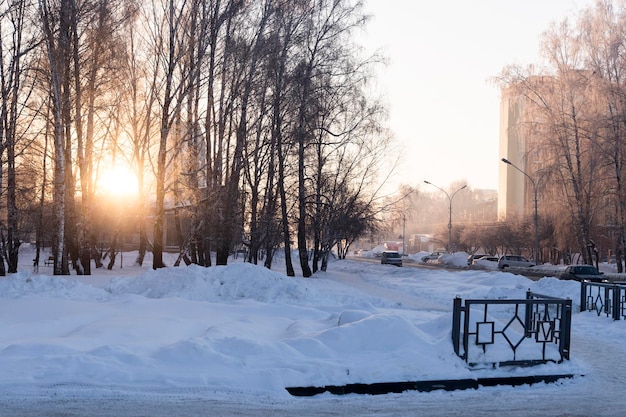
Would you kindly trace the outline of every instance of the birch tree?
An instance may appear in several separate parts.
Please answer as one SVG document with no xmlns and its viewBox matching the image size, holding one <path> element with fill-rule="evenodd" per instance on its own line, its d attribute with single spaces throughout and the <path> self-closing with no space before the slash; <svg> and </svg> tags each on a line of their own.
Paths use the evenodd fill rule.
<svg viewBox="0 0 626 417">
<path fill-rule="evenodd" d="M 50 104 L 52 108 L 54 171 L 53 180 L 53 213 L 54 217 L 52 250 L 54 259 L 54 275 L 69 274 L 66 243 L 66 212 L 67 192 L 66 183 L 67 171 L 72 167 L 66 167 L 66 134 L 69 130 L 68 118 L 63 116 L 67 114 L 68 99 L 68 76 L 70 72 L 69 56 L 71 56 L 71 48 L 69 34 L 71 33 L 69 12 L 71 8 L 70 0 L 61 0 L 58 6 L 59 14 L 58 25 L 55 17 L 57 10 L 53 9 L 48 0 L 39 0 L 39 13 L 42 26 L 48 66 L 50 83 Z"/>
</svg>

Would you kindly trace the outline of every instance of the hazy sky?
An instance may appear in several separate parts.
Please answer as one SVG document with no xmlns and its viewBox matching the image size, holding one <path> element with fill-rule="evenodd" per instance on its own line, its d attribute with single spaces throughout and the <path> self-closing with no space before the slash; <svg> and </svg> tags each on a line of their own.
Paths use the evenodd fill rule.
<svg viewBox="0 0 626 417">
<path fill-rule="evenodd" d="M 464 181 L 474 188 L 497 189 L 499 156 L 498 149 L 500 90 L 488 80 L 498 75 L 505 66 L 511 64 L 526 65 L 539 62 L 539 46 L 540 36 L 552 22 L 558 22 L 593 4 L 593 0 L 366 0 L 366 12 L 374 16 L 368 26 L 369 44 L 380 49 L 389 60 L 389 65 L 380 76 L 379 83 L 390 109 L 390 125 L 401 147 L 403 160 L 399 175 L 398 183 L 428 187 L 422 181 L 427 180 L 445 189 L 453 182 Z"/>
</svg>

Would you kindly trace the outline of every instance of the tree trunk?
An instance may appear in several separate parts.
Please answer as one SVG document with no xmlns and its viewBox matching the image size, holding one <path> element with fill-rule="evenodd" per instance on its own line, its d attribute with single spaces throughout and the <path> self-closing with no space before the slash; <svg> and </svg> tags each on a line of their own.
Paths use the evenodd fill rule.
<svg viewBox="0 0 626 417">
<path fill-rule="evenodd" d="M 297 233 L 297 239 L 299 258 L 301 268 L 304 277 L 310 277 L 312 274 L 309 264 L 306 237 L 306 192 L 304 166 L 305 165 L 304 146 L 304 136 L 301 134 L 298 140 L 298 191 L 299 213 Z"/>
<path fill-rule="evenodd" d="M 287 204 L 287 199 L 285 187 L 285 154 L 287 150 L 283 148 L 282 140 L 282 136 L 279 134 L 277 138 L 278 160 L 278 189 L 280 196 L 281 222 L 283 241 L 284 243 L 286 275 L 291 277 L 295 276 L 295 273 L 291 256 L 291 245 L 288 213 Z M 271 265 L 272 256 L 268 255 L 265 262 L 265 266 L 269 268 Z"/>
<path fill-rule="evenodd" d="M 61 57 L 63 48 L 62 36 L 60 37 L 58 47 L 51 26 L 51 11 L 46 0 L 41 0 L 39 4 L 42 27 L 43 27 L 50 73 L 51 106 L 53 110 L 53 122 L 54 134 L 53 138 L 54 146 L 54 171 L 53 215 L 52 248 L 54 259 L 54 275 L 59 275 L 67 273 L 67 268 L 64 264 L 66 250 L 65 235 L 65 202 L 66 194 L 65 179 L 64 130 L 62 113 L 63 103 L 62 97 L 63 83 L 63 62 Z M 66 3 L 64 7 L 69 7 Z"/>
</svg>

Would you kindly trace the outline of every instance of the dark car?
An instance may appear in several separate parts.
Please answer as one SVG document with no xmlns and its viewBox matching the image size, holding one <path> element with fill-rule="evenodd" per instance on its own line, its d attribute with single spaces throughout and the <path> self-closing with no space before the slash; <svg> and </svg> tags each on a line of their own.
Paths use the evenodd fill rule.
<svg viewBox="0 0 626 417">
<path fill-rule="evenodd" d="M 381 264 L 389 264 L 393 265 L 402 266 L 402 257 L 399 252 L 395 251 L 383 251 L 381 255 Z"/>
<path fill-rule="evenodd" d="M 600 282 L 604 280 L 604 273 L 599 271 L 595 266 L 589 265 L 569 265 L 560 275 L 560 279 L 574 280 L 581 281 L 585 280 L 593 282 Z"/>
</svg>

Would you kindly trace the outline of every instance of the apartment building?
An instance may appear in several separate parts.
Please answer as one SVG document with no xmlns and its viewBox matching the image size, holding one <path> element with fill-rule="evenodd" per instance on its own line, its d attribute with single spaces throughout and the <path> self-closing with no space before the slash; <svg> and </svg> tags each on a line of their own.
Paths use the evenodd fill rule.
<svg viewBox="0 0 626 417">
<path fill-rule="evenodd" d="M 529 172 L 528 149 L 528 142 L 525 137 L 523 126 L 526 107 L 524 97 L 515 94 L 513 88 L 502 89 L 502 95 L 500 107 L 499 157 L 506 159 L 525 172 Z M 524 216 L 532 213 L 528 203 L 532 198 L 533 189 L 525 175 L 506 163 L 499 164 L 498 203 L 497 213 L 499 219 L 503 220 L 511 216 Z"/>
</svg>

